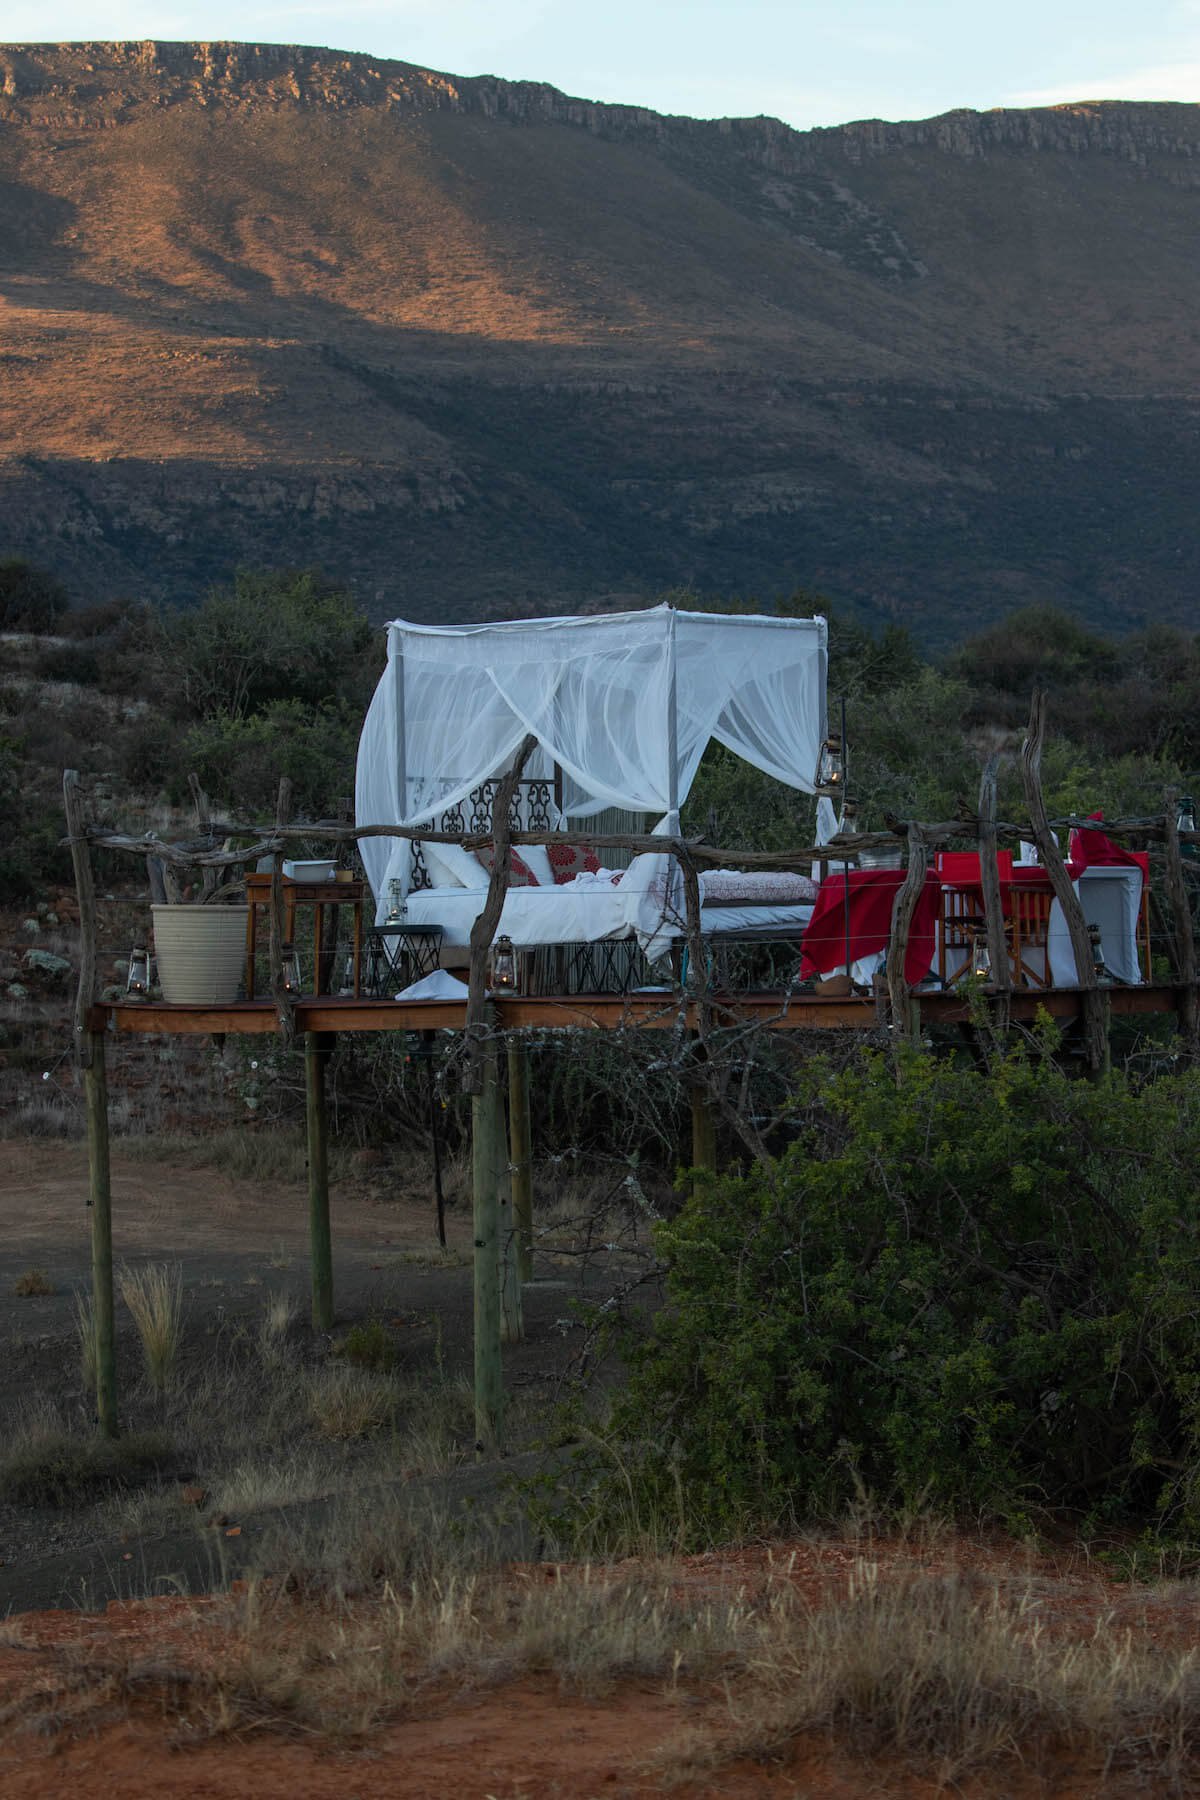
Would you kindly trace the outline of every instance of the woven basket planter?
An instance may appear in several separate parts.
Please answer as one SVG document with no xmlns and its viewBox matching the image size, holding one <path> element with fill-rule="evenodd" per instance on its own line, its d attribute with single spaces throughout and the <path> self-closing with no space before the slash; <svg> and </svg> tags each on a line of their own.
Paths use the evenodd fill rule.
<svg viewBox="0 0 1200 1800">
<path fill-rule="evenodd" d="M 237 999 L 245 970 L 248 906 L 179 904 L 152 906 L 156 961 L 164 1000 L 171 1004 L 228 1005 Z"/>
</svg>

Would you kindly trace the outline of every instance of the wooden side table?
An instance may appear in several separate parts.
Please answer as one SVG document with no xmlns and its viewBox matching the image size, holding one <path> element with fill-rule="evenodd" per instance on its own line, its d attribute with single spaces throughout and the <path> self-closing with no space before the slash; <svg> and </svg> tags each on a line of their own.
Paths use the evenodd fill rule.
<svg viewBox="0 0 1200 1800">
<path fill-rule="evenodd" d="M 284 912 L 284 941 L 295 944 L 297 908 L 313 908 L 314 994 L 328 991 L 321 982 L 321 943 L 325 908 L 331 908 L 335 916 L 342 905 L 353 906 L 353 988 L 355 999 L 361 995 L 362 923 L 365 884 L 361 881 L 344 882 L 326 881 L 305 882 L 285 878 L 283 884 Z M 257 942 L 257 914 L 270 907 L 271 877 L 269 873 L 254 873 L 246 876 L 247 899 L 249 904 L 246 945 L 246 991 L 248 1000 L 255 997 L 254 967 Z"/>
</svg>

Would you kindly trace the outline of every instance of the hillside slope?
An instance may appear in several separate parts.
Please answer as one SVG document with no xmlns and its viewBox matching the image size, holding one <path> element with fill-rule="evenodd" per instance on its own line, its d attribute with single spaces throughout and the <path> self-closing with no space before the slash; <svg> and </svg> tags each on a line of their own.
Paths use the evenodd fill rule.
<svg viewBox="0 0 1200 1800">
<path fill-rule="evenodd" d="M 690 581 L 699 589 L 768 593 L 803 583 L 867 614 L 903 617 L 935 645 L 1032 598 L 1067 603 L 1108 628 L 1161 616 L 1192 623 L 1199 555 L 1192 526 L 1199 403 L 1200 106 L 1104 104 L 797 133 L 768 119 L 703 123 L 571 99 L 543 86 L 451 77 L 363 56 L 275 45 L 0 46 L 0 551 L 51 565 L 84 598 L 125 590 L 181 600 L 237 562 L 318 561 L 351 581 L 371 613 L 445 617 L 581 606 Z"/>
</svg>

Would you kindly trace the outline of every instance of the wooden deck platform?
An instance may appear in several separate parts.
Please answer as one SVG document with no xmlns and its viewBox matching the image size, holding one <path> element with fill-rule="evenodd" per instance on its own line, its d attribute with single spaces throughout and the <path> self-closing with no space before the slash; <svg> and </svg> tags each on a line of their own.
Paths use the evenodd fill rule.
<svg viewBox="0 0 1200 1800">
<path fill-rule="evenodd" d="M 667 992 L 622 995 L 490 996 L 499 1026 L 514 1029 L 675 1029 L 680 1025 L 681 997 Z M 89 1029 L 101 1030 L 109 1025 L 119 1033 L 179 1035 L 277 1033 L 280 1025 L 272 1001 L 259 999 L 218 1006 L 133 1002 L 96 1003 L 89 1014 Z M 769 1030 L 877 1029 L 881 1018 L 874 997 L 827 997 L 811 993 L 787 995 L 779 991 L 710 996 L 710 1003 L 717 1026 L 757 1021 Z M 298 999 L 294 1008 L 297 1033 L 354 1033 L 438 1029 L 462 1030 L 465 1026 L 465 1002 L 401 1002 L 392 1000 L 321 997 Z M 1182 991 L 1177 985 L 1159 984 L 1134 987 L 1114 986 L 1103 990 L 1113 1016 L 1173 1014 L 1182 1005 Z M 1044 990 L 1018 989 L 1010 997 L 1012 1020 L 1031 1024 L 1040 1010 L 1063 1022 L 1079 1016 L 1084 990 L 1076 987 Z M 973 1015 L 967 998 L 952 991 L 931 991 L 914 995 L 924 1020 L 933 1025 L 968 1023 Z M 697 1025 L 697 1003 L 689 998 L 682 1023 L 693 1030 Z"/>
</svg>

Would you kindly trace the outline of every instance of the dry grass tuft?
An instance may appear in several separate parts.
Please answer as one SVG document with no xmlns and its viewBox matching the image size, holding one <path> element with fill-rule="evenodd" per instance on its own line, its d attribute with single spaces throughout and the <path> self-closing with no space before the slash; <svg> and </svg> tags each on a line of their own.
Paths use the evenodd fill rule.
<svg viewBox="0 0 1200 1800">
<path fill-rule="evenodd" d="M 802 1733 L 821 1732 L 870 1755 L 895 1755 L 935 1771 L 949 1785 L 981 1769 L 1067 1751 L 1141 1776 L 1153 1791 L 1188 1789 L 1200 1773 L 1200 1669 L 1192 1652 L 1159 1651 L 1100 1621 L 1090 1639 L 1081 1643 L 1053 1636 L 1032 1594 L 995 1587 L 983 1591 L 959 1577 L 880 1580 L 877 1565 L 861 1562 L 843 1599 L 832 1595 L 816 1608 L 798 1600 L 786 1585 L 775 1585 L 760 1629 L 758 1649 L 744 1667 L 752 1677 L 731 1690 L 732 1731 L 698 1751 L 697 1765 L 744 1757 L 775 1758 Z M 690 1759 L 681 1745 L 672 1768 Z"/>
<path fill-rule="evenodd" d="M 142 1346 L 144 1363 L 150 1385 L 156 1393 L 163 1394 L 173 1379 L 182 1323 L 182 1271 L 179 1265 L 152 1264 L 138 1270 L 124 1269 L 119 1274 L 120 1293 L 134 1319 Z"/>
<path fill-rule="evenodd" d="M 77 1289 L 74 1294 L 75 1306 L 75 1323 L 79 1346 L 80 1372 L 84 1391 L 90 1395 L 96 1392 L 98 1363 L 94 1311 L 92 1296 L 84 1291 Z"/>
<path fill-rule="evenodd" d="M 310 1402 L 313 1420 L 322 1435 L 336 1440 L 349 1441 L 372 1436 L 394 1422 L 399 1396 L 398 1384 L 390 1377 L 367 1370 L 333 1367 L 320 1373 L 312 1383 Z"/>
<path fill-rule="evenodd" d="M 18 1297 L 43 1297 L 53 1295 L 56 1291 L 43 1269 L 35 1267 L 27 1270 L 17 1277 L 13 1287 L 13 1294 Z"/>
</svg>

